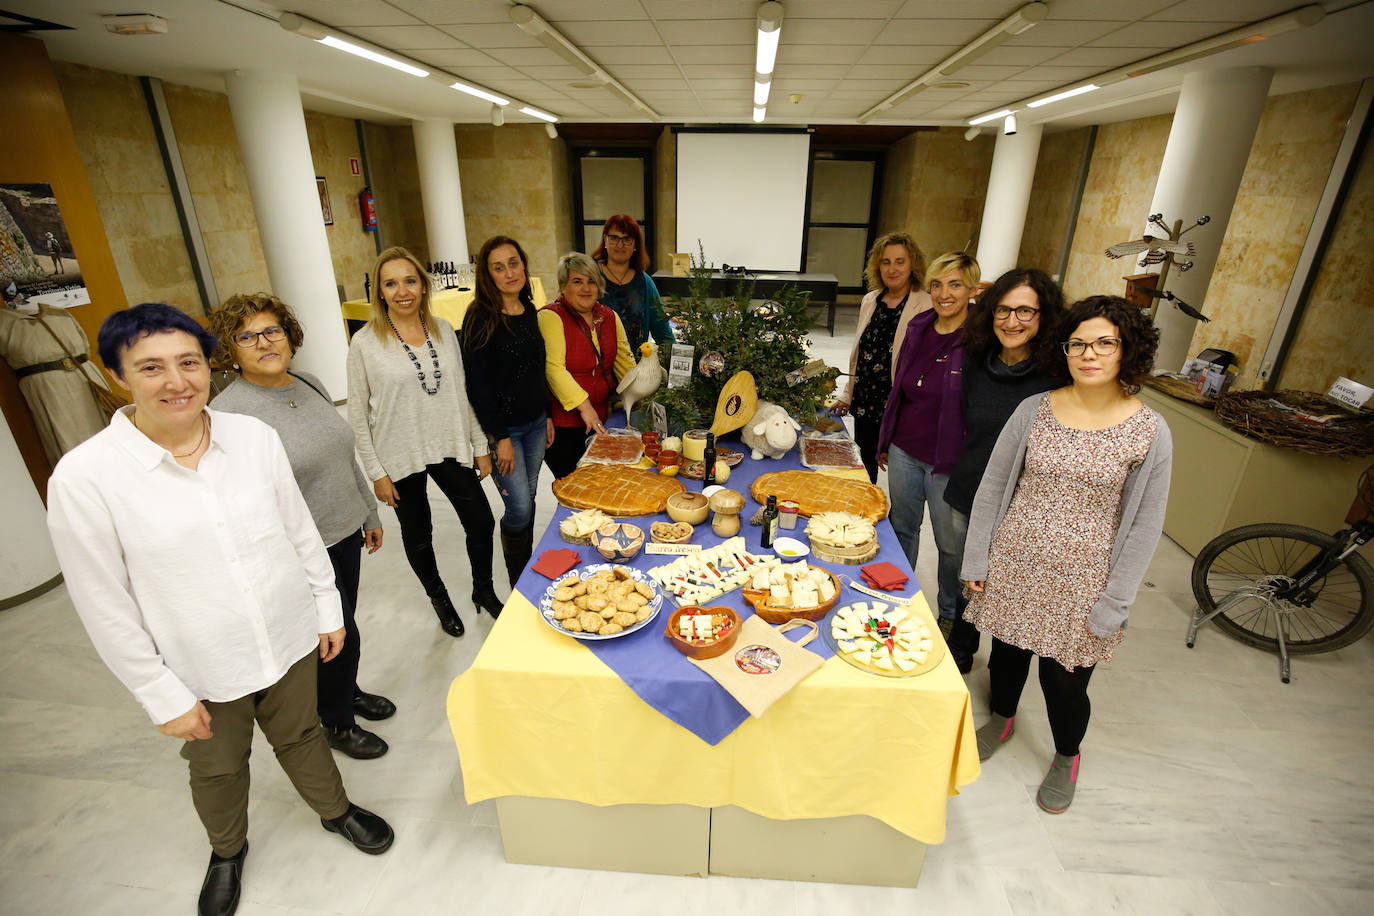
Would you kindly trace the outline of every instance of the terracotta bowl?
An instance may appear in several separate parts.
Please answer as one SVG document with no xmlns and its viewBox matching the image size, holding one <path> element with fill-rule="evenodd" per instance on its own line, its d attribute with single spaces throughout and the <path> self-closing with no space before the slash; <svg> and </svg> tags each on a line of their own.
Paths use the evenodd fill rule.
<svg viewBox="0 0 1374 916">
<path fill-rule="evenodd" d="M 714 606 L 703 608 L 699 606 L 690 605 L 677 609 L 669 615 L 665 628 L 665 636 L 679 651 L 690 658 L 705 659 L 717 657 L 729 651 L 737 640 L 742 624 L 742 620 L 736 611 L 726 606 Z M 688 612 L 699 612 L 704 610 L 714 614 L 728 616 L 732 622 L 730 630 L 715 641 L 703 644 L 692 643 L 682 638 L 678 631 L 678 623 L 681 616 Z"/>
<path fill-rule="evenodd" d="M 709 513 L 708 499 L 701 493 L 692 490 L 673 494 L 668 497 L 666 503 L 667 514 L 675 521 L 685 522 L 694 525 L 698 525 L 705 521 Z"/>
<path fill-rule="evenodd" d="M 592 534 L 592 544 L 601 556 L 610 562 L 625 562 L 636 557 L 643 547 L 645 539 L 645 532 L 636 525 L 622 522 L 611 522 L 601 526 Z"/>
</svg>

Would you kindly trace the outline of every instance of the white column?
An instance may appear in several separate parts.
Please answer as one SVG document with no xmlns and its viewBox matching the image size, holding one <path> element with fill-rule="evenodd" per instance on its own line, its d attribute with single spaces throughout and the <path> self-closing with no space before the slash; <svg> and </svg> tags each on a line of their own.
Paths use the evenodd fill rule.
<svg viewBox="0 0 1374 916">
<path fill-rule="evenodd" d="M 412 121 L 430 260 L 467 263 L 469 259 L 456 146 L 453 122 L 439 117 Z"/>
<path fill-rule="evenodd" d="M 224 77 L 273 293 L 292 307 L 306 330 L 305 344 L 293 359 L 293 366 L 318 375 L 334 398 L 343 399 L 346 388 L 347 333 L 341 313 L 334 272 L 319 199 L 297 79 L 292 74 L 255 71 L 234 71 Z"/>
<path fill-rule="evenodd" d="M 1040 123 L 1023 124 L 1015 135 L 998 134 L 988 182 L 984 211 L 980 226 L 977 258 L 983 278 L 991 282 L 1006 271 L 1018 266 L 1019 251 L 1043 128 Z"/>
<path fill-rule="evenodd" d="M 0 602 L 12 599 L 53 580 L 60 574 L 59 565 L 47 531 L 45 509 L 19 450 L 9 425 L 0 417 L 0 471 L 6 483 L 0 490 L 0 514 L 5 520 L 5 545 L 0 551 Z"/>
<path fill-rule="evenodd" d="M 1185 273 L 1171 267 L 1164 286 L 1186 302 L 1206 314 L 1205 298 L 1270 86 L 1272 70 L 1256 67 L 1192 73 L 1185 76 L 1149 212 L 1160 213 L 1168 226 L 1181 219 L 1185 228 L 1204 215 L 1211 221 L 1183 236 L 1196 247 L 1192 268 Z M 1177 372 L 1190 354 L 1191 342 L 1197 323 L 1168 302 L 1160 300 L 1155 320 L 1161 336 L 1155 367 Z M 1159 228 L 1148 226 L 1143 231 L 1158 236 Z"/>
</svg>

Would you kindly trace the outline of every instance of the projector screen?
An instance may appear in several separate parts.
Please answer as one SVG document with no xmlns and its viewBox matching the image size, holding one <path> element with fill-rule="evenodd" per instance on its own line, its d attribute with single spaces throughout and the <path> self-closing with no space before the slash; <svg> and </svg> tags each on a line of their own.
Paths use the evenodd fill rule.
<svg viewBox="0 0 1374 916">
<path fill-rule="evenodd" d="M 698 255 L 699 241 L 708 263 L 746 267 L 752 270 L 801 271 L 810 141 L 808 132 L 679 131 L 677 135 L 677 251 Z"/>
</svg>

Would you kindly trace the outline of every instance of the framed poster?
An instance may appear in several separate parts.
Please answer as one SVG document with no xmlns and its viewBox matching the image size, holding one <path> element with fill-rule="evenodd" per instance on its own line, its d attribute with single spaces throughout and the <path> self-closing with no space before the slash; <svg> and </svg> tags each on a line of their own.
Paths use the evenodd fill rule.
<svg viewBox="0 0 1374 916">
<path fill-rule="evenodd" d="M 333 225 L 334 221 L 330 201 L 326 178 L 322 176 L 317 176 L 316 179 L 318 192 L 324 223 L 326 225 Z"/>
<path fill-rule="evenodd" d="M 6 307 L 16 307 L 27 302 L 66 308 L 88 304 L 90 299 L 78 260 L 51 186 L 47 184 L 0 184 L 0 289 Z"/>
</svg>

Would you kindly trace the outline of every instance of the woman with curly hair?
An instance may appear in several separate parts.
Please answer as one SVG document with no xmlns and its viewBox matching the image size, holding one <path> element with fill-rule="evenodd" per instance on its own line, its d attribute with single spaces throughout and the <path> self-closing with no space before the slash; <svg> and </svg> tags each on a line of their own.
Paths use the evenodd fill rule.
<svg viewBox="0 0 1374 916">
<path fill-rule="evenodd" d="M 834 409 L 837 414 L 851 413 L 854 418 L 854 438 L 871 482 L 877 483 L 877 446 L 883 413 L 892 385 L 896 355 L 900 353 L 907 326 L 914 316 L 931 309 L 931 298 L 921 287 L 926 268 L 924 256 L 911 235 L 898 232 L 881 236 L 869 251 L 865 268 L 865 276 L 869 290 L 861 302 L 845 390 L 836 400 Z"/>
<path fill-rule="evenodd" d="M 394 714 L 395 706 L 388 698 L 363 692 L 357 685 L 361 644 L 355 617 L 363 547 L 373 554 L 381 547 L 384 534 L 370 485 L 355 460 L 353 434 L 319 378 L 290 368 L 292 358 L 304 341 L 304 331 L 289 305 L 271 294 L 233 295 L 208 317 L 209 330 L 217 337 L 216 360 L 220 365 L 232 364 L 241 374 L 214 399 L 213 409 L 256 417 L 275 429 L 281 439 L 296 480 L 328 552 L 342 603 L 346 636 L 342 652 L 330 662 L 318 662 L 316 683 L 319 715 L 331 747 L 355 759 L 372 759 L 387 753 L 388 745 L 381 737 L 357 725 L 356 716 L 382 720 Z"/>
<path fill-rule="evenodd" d="M 962 394 L 965 434 L 944 492 L 944 499 L 955 515 L 955 530 L 966 533 L 973 501 L 997 438 L 1014 410 L 1024 399 L 1057 386 L 1051 374 L 1055 358 L 1062 355 L 1054 333 L 1063 311 L 1063 295 L 1058 285 L 1041 270 L 1016 268 L 1005 273 L 980 295 L 965 324 Z M 962 608 L 958 606 L 947 643 L 961 673 L 969 672 L 979 644 L 978 630 L 963 619 Z M 963 543 L 960 538 L 959 553 L 962 566 Z"/>
<path fill-rule="evenodd" d="M 1094 295 L 1071 306 L 1060 326 L 1062 359 L 1056 361 L 1053 375 L 1069 384 L 1021 403 L 998 438 L 972 508 L 961 574 L 971 595 L 965 617 L 994 640 L 989 661 L 991 719 L 976 732 L 980 758 L 986 760 L 1013 735 L 1018 701 L 1034 654 L 1040 657 L 1039 674 L 1056 755 L 1037 793 L 1037 804 L 1048 813 L 1063 813 L 1072 803 L 1080 764 L 1080 745 L 1089 721 L 1088 683 L 1097 662 L 1109 659 L 1122 640 L 1129 609 L 1161 534 L 1169 486 L 1173 442 L 1164 419 L 1133 396 L 1151 369 L 1159 335 L 1139 309 L 1120 297 Z"/>
</svg>

